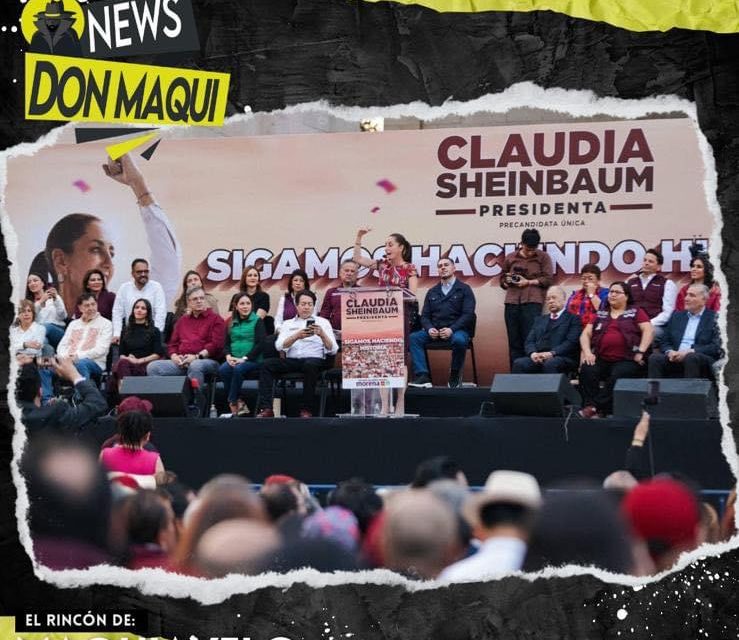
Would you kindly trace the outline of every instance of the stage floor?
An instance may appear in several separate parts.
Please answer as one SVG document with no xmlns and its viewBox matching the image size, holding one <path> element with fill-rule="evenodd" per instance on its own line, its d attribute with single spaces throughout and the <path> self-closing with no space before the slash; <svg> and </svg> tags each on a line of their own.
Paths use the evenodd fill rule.
<svg viewBox="0 0 739 640">
<path fill-rule="evenodd" d="M 612 471 L 622 468 L 634 429 L 634 419 L 583 420 L 575 417 L 566 424 L 563 418 L 498 417 L 422 418 L 413 419 L 367 418 L 186 419 L 182 418 L 156 418 L 151 440 L 160 451 L 166 468 L 176 472 L 184 482 L 195 488 L 219 473 L 240 473 L 258 484 L 272 473 L 287 473 L 309 484 L 331 484 L 357 475 L 377 485 L 408 484 L 419 461 L 445 453 L 458 461 L 472 485 L 481 485 L 493 469 L 512 469 L 530 472 L 545 486 L 572 479 L 589 478 L 599 482 Z M 656 472 L 678 471 L 697 481 L 702 489 L 731 489 L 735 481 L 721 449 L 722 428 L 718 420 L 694 421 L 653 420 L 651 435 Z M 100 443 L 115 432 L 114 419 L 103 419 L 94 435 Z"/>
</svg>

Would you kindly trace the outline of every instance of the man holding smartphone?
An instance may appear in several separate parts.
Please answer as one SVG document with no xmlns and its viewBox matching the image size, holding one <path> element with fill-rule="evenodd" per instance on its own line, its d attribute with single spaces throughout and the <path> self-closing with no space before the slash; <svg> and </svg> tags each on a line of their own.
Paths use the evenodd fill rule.
<svg viewBox="0 0 739 640">
<path fill-rule="evenodd" d="M 335 354 L 338 348 L 331 325 L 328 320 L 314 315 L 316 296 L 312 291 L 304 290 L 296 295 L 297 316 L 283 323 L 275 345 L 277 350 L 285 352 L 286 358 L 267 358 L 263 363 L 259 384 L 259 400 L 257 417 L 275 417 L 272 407 L 273 393 L 273 385 L 275 377 L 285 373 L 298 372 L 304 375 L 300 417 L 308 418 L 312 416 L 312 408 L 316 385 L 320 372 L 326 365 L 326 356 Z"/>
</svg>

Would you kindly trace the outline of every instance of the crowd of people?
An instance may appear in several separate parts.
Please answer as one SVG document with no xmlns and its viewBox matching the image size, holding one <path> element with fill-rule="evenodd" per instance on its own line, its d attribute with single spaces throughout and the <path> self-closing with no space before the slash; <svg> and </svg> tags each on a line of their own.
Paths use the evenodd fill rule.
<svg viewBox="0 0 739 640">
<path fill-rule="evenodd" d="M 131 396 L 121 403 L 117 417 L 117 434 L 95 452 L 81 440 L 48 435 L 33 439 L 22 461 L 30 503 L 29 522 L 35 555 L 40 563 L 53 569 L 80 569 L 104 563 L 130 568 L 158 568 L 185 575 L 212 578 L 311 568 L 321 571 L 354 571 L 384 567 L 412 579 L 444 583 L 486 580 L 519 571 L 533 571 L 572 564 L 638 576 L 653 575 L 672 568 L 680 556 L 705 542 L 717 543 L 734 535 L 734 491 L 722 513 L 705 501 L 690 480 L 670 473 L 650 478 L 645 443 L 649 436 L 649 415 L 644 413 L 634 429 L 633 440 L 624 458 L 624 466 L 600 481 L 541 488 L 535 477 L 520 471 L 495 469 L 479 491 L 470 491 L 463 469 L 446 455 L 421 462 L 408 486 L 377 488 L 358 478 L 338 482 L 328 495 L 313 495 L 299 479 L 276 473 L 256 485 L 238 475 L 225 474 L 214 477 L 196 490 L 183 484 L 156 449 L 152 440 L 151 403 Z"/>
<path fill-rule="evenodd" d="M 96 267 L 85 272 L 71 319 L 56 287 L 39 273 L 28 274 L 26 294 L 10 336 L 19 363 L 33 367 L 34 358 L 48 359 L 50 350 L 72 359 L 83 377 L 99 382 L 106 369 L 111 373 L 108 389 L 112 406 L 117 400 L 117 391 L 124 377 L 188 375 L 197 389 L 220 378 L 225 384 L 231 417 L 251 414 L 241 390 L 244 377 L 258 379 L 260 392 L 254 414 L 270 418 L 274 379 L 288 373 L 302 373 L 304 380 L 299 416 L 313 416 L 315 388 L 322 369 L 334 366 L 341 339 L 341 308 L 337 290 L 356 286 L 359 267 L 376 268 L 379 286 L 399 286 L 414 295 L 419 277 L 411 261 L 411 245 L 401 234 L 391 234 L 385 242 L 384 257 L 376 261 L 363 255 L 361 242 L 370 229 L 358 230 L 352 258 L 340 264 L 340 286 L 328 289 L 319 308 L 306 271 L 295 268 L 279 301 L 275 318 L 270 317 L 270 298 L 260 285 L 260 270 L 251 264 L 243 270 L 239 289 L 222 317 L 216 297 L 206 291 L 201 276 L 192 269 L 182 278 L 182 289 L 168 315 L 163 287 L 151 278 L 148 260 L 137 258 L 131 264 L 131 278 L 114 293 L 107 290 L 105 270 Z M 710 262 L 700 245 L 692 247 L 691 281 L 680 288 L 660 271 L 664 259 L 657 249 L 646 250 L 640 271 L 629 279 L 602 286 L 599 266 L 588 263 L 581 268 L 581 287 L 569 295 L 554 282 L 551 258 L 539 247 L 541 239 L 536 229 L 526 229 L 516 250 L 504 258 L 500 283 L 505 292 L 505 320 L 512 373 L 571 373 L 579 376 L 583 418 L 606 416 L 612 411 L 613 388 L 619 378 L 679 376 L 710 379 L 723 353 L 717 319 L 720 295 Z M 476 299 L 472 288 L 455 276 L 455 262 L 444 256 L 437 263 L 440 281 L 427 292 L 421 310 L 406 302 L 405 350 L 413 370 L 410 386 L 432 387 L 426 350 L 431 343 L 446 344 L 452 353 L 447 386 L 460 387 L 466 353 L 476 328 Z M 377 365 L 366 374 L 407 378 L 406 367 Z M 43 402 L 54 396 L 51 378 L 42 371 Z M 403 412 L 404 388 L 399 390 L 395 412 Z M 117 358 L 111 359 L 111 345 L 118 345 Z"/>
</svg>

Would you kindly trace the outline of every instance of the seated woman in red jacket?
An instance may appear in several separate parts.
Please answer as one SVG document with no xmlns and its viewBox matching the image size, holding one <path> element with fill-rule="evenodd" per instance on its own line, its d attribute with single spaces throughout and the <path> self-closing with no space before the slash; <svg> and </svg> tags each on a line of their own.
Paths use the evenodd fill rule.
<svg viewBox="0 0 739 640">
<path fill-rule="evenodd" d="M 611 413 L 613 401 L 613 389 L 617 379 L 639 377 L 643 373 L 646 360 L 646 353 L 653 340 L 653 328 L 647 315 L 641 308 L 634 307 L 630 289 L 623 281 L 617 281 L 610 285 L 608 296 L 608 309 L 599 310 L 593 320 L 584 328 L 580 338 L 581 350 L 580 387 L 584 405 L 580 413 L 582 417 L 591 418 Z M 606 383 L 600 388 L 601 379 Z"/>
<path fill-rule="evenodd" d="M 156 484 L 157 479 L 163 480 L 165 469 L 159 453 L 145 448 L 151 437 L 152 425 L 152 415 L 144 411 L 127 411 L 117 416 L 118 443 L 111 447 L 104 448 L 101 452 L 100 459 L 110 478 L 119 475 L 128 475 L 134 477 L 140 486 L 147 488 L 153 488 Z"/>
</svg>

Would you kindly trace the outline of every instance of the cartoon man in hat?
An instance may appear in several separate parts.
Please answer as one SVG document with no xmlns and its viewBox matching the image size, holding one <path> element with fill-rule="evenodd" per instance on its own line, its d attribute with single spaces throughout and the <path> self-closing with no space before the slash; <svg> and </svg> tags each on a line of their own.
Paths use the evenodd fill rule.
<svg viewBox="0 0 739 640">
<path fill-rule="evenodd" d="M 44 11 L 37 13 L 34 17 L 37 30 L 33 36 L 30 45 L 30 50 L 36 53 L 49 54 L 65 56 L 82 56 L 78 35 L 72 27 L 77 19 L 74 12 L 65 10 L 63 0 L 57 1 L 52 0 L 48 2 Z"/>
</svg>

